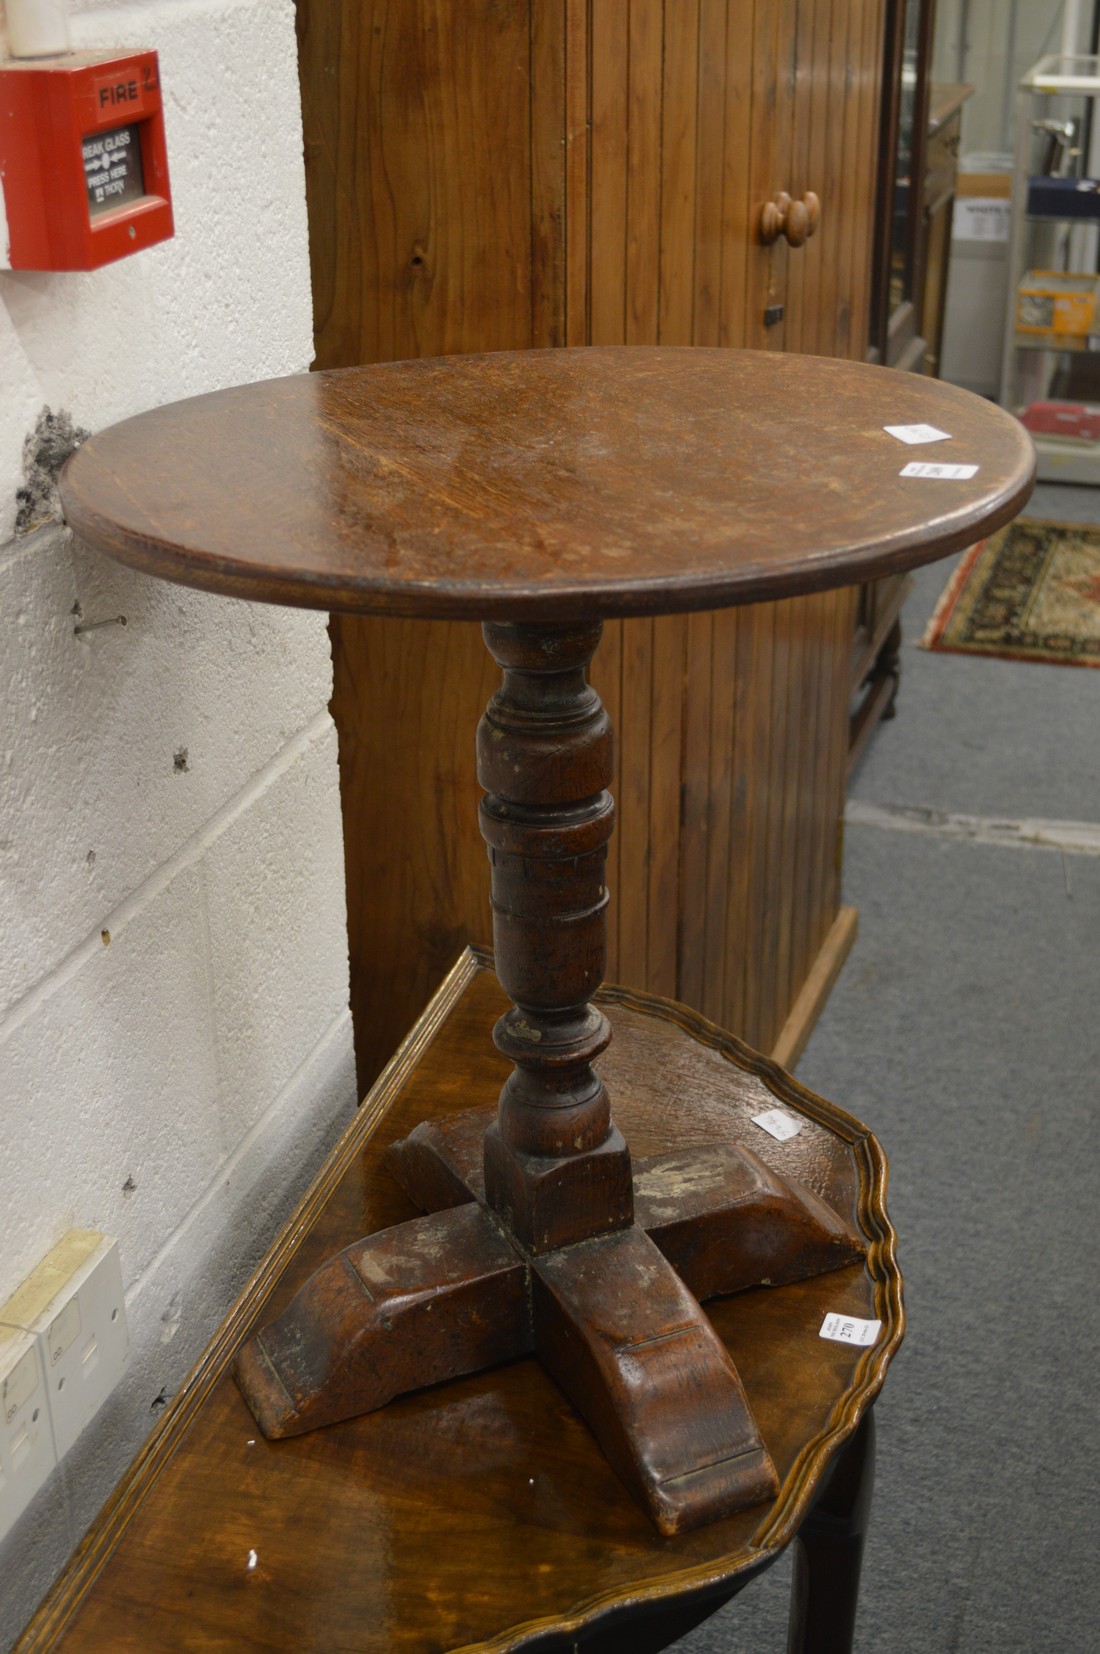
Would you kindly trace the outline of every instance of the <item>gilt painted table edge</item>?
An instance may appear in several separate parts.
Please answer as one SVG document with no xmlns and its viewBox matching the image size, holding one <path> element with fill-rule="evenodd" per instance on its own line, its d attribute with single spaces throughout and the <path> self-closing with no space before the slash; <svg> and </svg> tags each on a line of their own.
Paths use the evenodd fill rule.
<svg viewBox="0 0 1100 1654">
<path fill-rule="evenodd" d="M 771 1060 L 685 1006 L 638 990 L 605 985 L 595 1001 L 666 1020 L 764 1082 L 781 1102 L 836 1134 L 852 1148 L 859 1174 L 858 1221 L 870 1243 L 866 1263 L 883 1332 L 857 1363 L 850 1386 L 837 1398 L 825 1428 L 804 1446 L 746 1549 L 651 1580 L 640 1579 L 577 1602 L 564 1614 L 512 1625 L 487 1640 L 454 1648 L 449 1654 L 510 1654 L 542 1636 L 575 1634 L 617 1611 L 714 1594 L 746 1583 L 792 1541 L 837 1450 L 851 1437 L 882 1386 L 905 1329 L 902 1283 L 896 1259 L 897 1236 L 886 1212 L 887 1162 L 875 1135 L 840 1108 L 815 1094 Z M 489 950 L 466 948 L 374 1086 L 81 1544 L 17 1643 L 13 1654 L 30 1654 L 58 1646 L 87 1595 L 140 1510 L 216 1382 L 222 1378 L 242 1340 L 262 1313 L 267 1297 L 339 1183 L 385 1117 L 389 1105 L 476 975 L 494 968 Z"/>
</svg>

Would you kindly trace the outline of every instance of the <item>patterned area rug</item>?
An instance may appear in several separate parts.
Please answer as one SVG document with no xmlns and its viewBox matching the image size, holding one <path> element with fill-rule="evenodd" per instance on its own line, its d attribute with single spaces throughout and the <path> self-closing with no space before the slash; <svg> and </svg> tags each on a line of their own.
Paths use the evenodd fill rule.
<svg viewBox="0 0 1100 1654">
<path fill-rule="evenodd" d="M 1088 525 L 1020 519 L 965 554 L 944 591 L 920 644 L 926 649 L 1100 668 L 1100 528 Z"/>
</svg>

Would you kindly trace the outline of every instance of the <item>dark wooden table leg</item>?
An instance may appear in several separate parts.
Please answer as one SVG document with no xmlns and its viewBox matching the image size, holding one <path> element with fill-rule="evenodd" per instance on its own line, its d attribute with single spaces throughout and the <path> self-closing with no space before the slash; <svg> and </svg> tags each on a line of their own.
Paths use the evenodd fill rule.
<svg viewBox="0 0 1100 1654">
<path fill-rule="evenodd" d="M 612 740 L 611 721 L 585 675 L 603 626 L 592 624 L 486 624 L 485 642 L 503 671 L 502 687 L 492 696 L 478 731 L 478 778 L 485 790 L 479 820 L 490 858 L 494 943 L 498 979 L 514 1003 L 493 1030 L 496 1045 L 515 1066 L 500 1095 L 498 1115 L 484 1136 L 485 1197 L 523 1247 L 535 1255 L 633 1223 L 633 1193 L 629 1152 L 611 1117 L 609 1096 L 593 1064 L 610 1042 L 609 1022 L 589 1000 L 603 981 L 606 958 L 606 853 L 615 815 L 611 796 Z"/>
<path fill-rule="evenodd" d="M 830 1477 L 801 1526 L 795 1545 L 788 1654 L 850 1654 L 853 1644 L 861 1566 L 874 1483 L 875 1430 L 873 1412 L 868 1409 L 856 1431 L 838 1457 Z"/>
<path fill-rule="evenodd" d="M 561 624 L 486 624 L 483 636 L 504 674 L 478 731 L 478 776 L 485 790 L 480 823 L 489 850 L 497 976 L 514 1004 L 493 1030 L 498 1048 L 515 1064 L 484 1142 L 485 1198 L 531 1261 L 535 1346 L 541 1360 L 585 1417 L 608 1456 L 663 1533 L 675 1533 L 772 1496 L 778 1484 L 735 1367 L 694 1296 L 634 1219 L 632 1168 L 626 1144 L 612 1121 L 609 1095 L 593 1064 L 612 1037 L 605 1016 L 589 1001 L 603 979 L 606 953 L 606 847 L 613 825 L 611 722 L 585 673 L 603 630 L 599 622 Z"/>
</svg>

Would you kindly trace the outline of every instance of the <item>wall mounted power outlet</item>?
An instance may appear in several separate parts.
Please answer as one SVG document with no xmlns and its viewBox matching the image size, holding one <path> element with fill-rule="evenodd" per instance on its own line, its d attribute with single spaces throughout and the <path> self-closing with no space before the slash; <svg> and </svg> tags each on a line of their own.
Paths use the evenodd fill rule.
<svg viewBox="0 0 1100 1654">
<path fill-rule="evenodd" d="M 49 1476 L 56 1463 L 56 1459 L 38 1339 L 31 1333 L 0 1328 L 0 1542 L 4 1539 L 14 1523 Z"/>
<path fill-rule="evenodd" d="M 61 1460 L 117 1384 L 130 1359 L 118 1242 L 97 1232 L 71 1230 L 58 1243 L 0 1311 L 0 1323 L 36 1335 L 46 1386 L 57 1460 Z"/>
</svg>

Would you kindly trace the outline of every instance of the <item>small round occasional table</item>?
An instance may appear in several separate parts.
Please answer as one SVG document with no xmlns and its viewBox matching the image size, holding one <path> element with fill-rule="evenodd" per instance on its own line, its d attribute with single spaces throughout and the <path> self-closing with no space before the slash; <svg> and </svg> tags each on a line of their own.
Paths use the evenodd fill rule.
<svg viewBox="0 0 1100 1654">
<path fill-rule="evenodd" d="M 425 360 L 295 377 L 215 393 L 139 416 L 90 439 L 69 462 L 61 488 L 67 519 L 82 540 L 142 570 L 228 595 L 358 613 L 482 619 L 487 646 L 504 671 L 477 735 L 482 827 L 491 866 L 495 973 L 509 1000 L 492 1034 L 507 1071 L 494 1112 L 480 1076 L 492 1052 L 455 1057 L 447 1080 L 454 1112 L 437 1111 L 387 1144 L 385 1166 L 425 1216 L 343 1243 L 235 1353 L 235 1380 L 267 1442 L 330 1427 L 271 1453 L 299 1450 L 392 1400 L 533 1353 L 586 1421 L 614 1470 L 649 1517 L 658 1547 L 755 1512 L 756 1550 L 692 1576 L 692 1591 L 732 1582 L 793 1533 L 876 1394 L 903 1327 L 880 1150 L 863 1128 L 698 1019 L 637 997 L 602 993 L 612 729 L 586 674 L 604 618 L 747 603 L 871 579 L 959 550 L 1015 515 L 1033 483 L 1031 442 L 1010 417 L 962 391 L 914 376 L 822 359 L 657 347 L 529 352 Z M 778 1104 L 799 1134 L 784 1144 L 740 1115 L 735 1132 L 719 1129 L 730 1064 L 755 1078 L 757 1105 Z M 699 1301 L 739 1293 L 761 1304 L 754 1347 L 728 1346 Z M 833 1290 L 836 1310 L 882 1322 L 867 1349 L 837 1347 L 806 1322 Z M 611 1032 L 623 1012 L 675 1026 L 642 1063 L 634 1027 L 617 1090 Z M 589 1585 L 590 1611 L 573 1613 L 570 1631 L 622 1609 L 630 1590 Z M 766 1419 L 808 1407 L 816 1428 L 794 1440 Z M 641 1119 L 642 1154 L 632 1154 L 616 1120 Z M 678 1134 L 646 1130 L 642 1093 Z M 544 1617 L 526 1639 L 552 1634 Z"/>
</svg>

